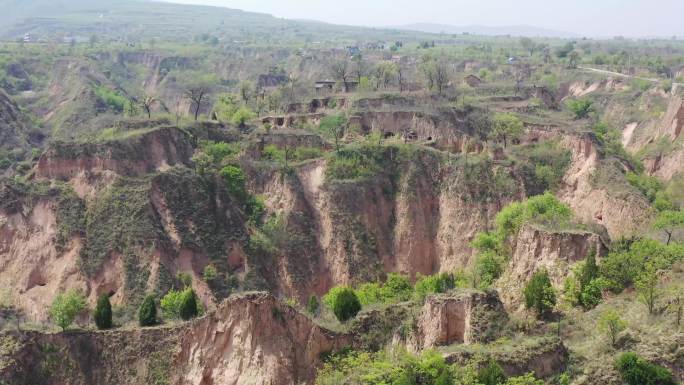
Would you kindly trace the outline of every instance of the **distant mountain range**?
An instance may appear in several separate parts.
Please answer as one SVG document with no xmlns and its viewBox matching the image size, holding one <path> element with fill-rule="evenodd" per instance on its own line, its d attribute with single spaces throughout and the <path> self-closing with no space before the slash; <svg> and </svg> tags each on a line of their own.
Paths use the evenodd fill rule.
<svg viewBox="0 0 684 385">
<path fill-rule="evenodd" d="M 395 29 L 416 31 L 430 33 L 460 34 L 467 33 L 476 35 L 495 36 L 509 35 L 513 36 L 540 37 L 569 38 L 576 38 L 581 36 L 571 32 L 560 31 L 523 25 L 517 26 L 505 26 L 497 27 L 477 25 L 465 26 L 458 26 L 442 24 L 426 23 L 415 23 L 406 25 L 389 27 Z"/>
</svg>

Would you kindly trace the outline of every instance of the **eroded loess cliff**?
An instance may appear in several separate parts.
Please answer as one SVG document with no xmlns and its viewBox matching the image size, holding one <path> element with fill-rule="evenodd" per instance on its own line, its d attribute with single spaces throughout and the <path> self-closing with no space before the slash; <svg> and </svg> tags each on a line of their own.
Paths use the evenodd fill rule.
<svg viewBox="0 0 684 385">
<path fill-rule="evenodd" d="M 121 330 L 105 332 L 78 332 L 57 334 L 27 333 L 8 333 L 1 335 L 0 378 L 12 385 L 34 384 L 57 385 L 119 385 L 123 384 L 138 385 L 156 384 L 199 385 L 220 384 L 237 385 L 260 384 L 286 385 L 312 382 L 318 365 L 323 355 L 351 345 L 351 337 L 326 330 L 314 324 L 310 319 L 265 293 L 249 293 L 231 298 L 205 317 L 181 325 L 134 330 Z"/>
<path fill-rule="evenodd" d="M 105 293 L 110 295 L 114 304 L 133 311 L 147 292 L 163 293 L 174 285 L 176 272 L 183 271 L 193 275 L 193 285 L 207 307 L 213 306 L 215 299 L 225 296 L 231 289 L 222 282 L 211 287 L 200 278 L 205 267 L 212 263 L 223 275 L 245 271 L 243 246 L 246 242 L 245 221 L 240 202 L 227 191 L 221 181 L 209 176 L 201 176 L 184 167 L 175 167 L 162 172 L 132 178 L 109 173 L 107 184 L 91 186 L 93 194 L 82 199 L 73 191 L 80 185 L 74 182 L 40 181 L 23 184 L 6 179 L 0 187 L 3 198 L 0 215 L 0 280 L 6 287 L 17 288 L 12 293 L 13 300 L 24 317 L 36 321 L 46 321 L 49 305 L 56 294 L 67 289 L 80 289 L 93 304 L 98 295 Z M 101 182 L 101 174 L 94 173 L 92 177 Z M 91 171 L 87 169 L 78 169 L 80 174 Z"/>
<path fill-rule="evenodd" d="M 594 137 L 590 133 L 580 135 L 563 135 L 561 140 L 563 145 L 572 151 L 572 162 L 563 179 L 563 185 L 557 194 L 559 198 L 571 207 L 579 220 L 584 223 L 596 223 L 605 226 L 612 240 L 637 234 L 649 224 L 652 218 L 652 211 L 649 201 L 639 192 L 626 181 L 625 174 L 630 169 L 617 159 L 607 159 L 601 153 Z"/>
<path fill-rule="evenodd" d="M 420 149 L 402 155 L 397 148 L 389 147 L 381 153 L 377 172 L 370 178 L 336 179 L 325 160 L 312 161 L 286 176 L 276 172 L 255 183 L 255 192 L 267 196 L 266 205 L 270 211 L 285 218 L 292 233 L 301 235 L 275 256 L 280 275 L 279 290 L 291 296 L 312 293 L 324 294 L 332 285 L 357 283 L 379 279 L 387 272 L 401 272 L 413 276 L 418 273 L 426 275 L 468 266 L 473 252 L 469 244 L 476 233 L 486 229 L 495 215 L 504 205 L 522 195 L 521 184 L 509 168 L 498 166 L 488 161 L 474 160 L 467 164 L 449 158 L 428 149 Z"/>
<path fill-rule="evenodd" d="M 506 306 L 514 309 L 520 305 L 523 297 L 522 292 L 525 283 L 529 281 L 533 274 L 540 269 L 545 269 L 549 274 L 550 279 L 557 290 L 561 291 L 565 278 L 569 275 L 574 264 L 585 259 L 591 253 L 597 253 L 600 257 L 607 252 L 607 242 L 599 234 L 585 230 L 566 230 L 556 231 L 550 230 L 527 224 L 522 227 L 512 243 L 513 254 L 503 275 L 497 282 L 496 286 Z"/>
</svg>

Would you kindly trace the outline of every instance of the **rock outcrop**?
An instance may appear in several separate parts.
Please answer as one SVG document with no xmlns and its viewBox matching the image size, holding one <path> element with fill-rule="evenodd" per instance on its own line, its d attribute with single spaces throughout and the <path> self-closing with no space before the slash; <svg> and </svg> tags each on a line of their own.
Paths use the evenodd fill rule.
<svg viewBox="0 0 684 385">
<path fill-rule="evenodd" d="M 522 289 L 536 271 L 540 269 L 546 269 L 555 287 L 560 290 L 574 263 L 584 260 L 591 253 L 597 253 L 600 257 L 607 252 L 606 241 L 600 235 L 589 231 L 579 230 L 555 231 L 546 230 L 536 226 L 527 224 L 522 227 L 513 243 L 513 254 L 506 270 L 497 283 L 497 288 L 501 294 L 502 299 L 507 306 L 514 308 L 521 303 Z"/>
<path fill-rule="evenodd" d="M 407 344 L 412 350 L 416 351 L 455 344 L 468 344 L 489 342 L 499 337 L 508 320 L 507 315 L 497 293 L 493 291 L 487 293 L 467 290 L 453 294 L 433 295 L 427 297 L 419 316 L 417 317 L 415 333 L 408 338 Z"/>
<path fill-rule="evenodd" d="M 121 330 L 102 332 L 76 332 L 49 334 L 34 332 L 1 334 L 0 341 L 3 347 L 0 357 L 0 378 L 13 384 L 78 385 L 118 385 L 122 384 L 139 385 L 157 384 L 192 385 L 224 384 L 235 385 L 269 384 L 278 385 L 312 383 L 322 355 L 351 345 L 351 337 L 332 332 L 315 325 L 310 319 L 265 293 L 253 293 L 232 297 L 227 300 L 215 311 L 202 318 L 181 325 L 134 330 Z"/>
</svg>

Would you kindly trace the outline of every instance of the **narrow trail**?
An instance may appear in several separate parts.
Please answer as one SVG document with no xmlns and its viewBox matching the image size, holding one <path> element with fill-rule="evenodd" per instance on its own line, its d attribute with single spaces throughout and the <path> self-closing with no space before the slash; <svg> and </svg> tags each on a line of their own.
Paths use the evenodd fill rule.
<svg viewBox="0 0 684 385">
<path fill-rule="evenodd" d="M 612 71 L 605 70 L 589 67 L 584 67 L 580 66 L 576 68 L 583 70 L 591 72 L 631 79 L 635 79 L 647 81 L 654 83 L 659 83 L 664 80 L 657 78 L 649 78 L 634 76 Z M 684 86 L 684 83 L 679 83 L 673 82 L 672 85 L 673 86 L 672 91 L 675 92 L 678 87 Z"/>
</svg>

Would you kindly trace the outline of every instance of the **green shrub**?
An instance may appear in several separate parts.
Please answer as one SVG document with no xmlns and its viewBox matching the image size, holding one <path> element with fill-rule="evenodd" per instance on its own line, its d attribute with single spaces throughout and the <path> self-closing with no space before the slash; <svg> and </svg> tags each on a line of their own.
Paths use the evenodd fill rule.
<svg viewBox="0 0 684 385">
<path fill-rule="evenodd" d="M 234 196 L 242 201 L 246 200 L 248 195 L 246 191 L 245 185 L 246 181 L 246 177 L 244 173 L 239 166 L 229 165 L 220 170 L 219 174 L 223 179 L 229 192 Z"/>
<path fill-rule="evenodd" d="M 518 233 L 523 224 L 528 223 L 535 223 L 558 227 L 562 226 L 568 222 L 572 215 L 570 208 L 561 202 L 553 195 L 553 194 L 548 193 L 530 198 L 526 201 L 513 203 L 505 207 L 495 218 L 496 230 L 500 239 L 506 239 L 510 236 Z"/>
<path fill-rule="evenodd" d="M 532 196 L 542 194 L 547 191 L 556 189 L 560 184 L 571 162 L 571 152 L 563 147 L 558 142 L 552 141 L 546 141 L 538 144 L 523 146 L 515 149 L 514 153 L 517 160 L 516 169 L 523 179 L 525 186 L 527 195 Z"/>
<path fill-rule="evenodd" d="M 386 170 L 390 165 L 386 158 L 386 151 L 390 152 L 394 150 L 393 148 L 367 144 L 348 146 L 330 154 L 326 171 L 326 175 L 329 179 L 348 180 L 367 178 L 375 176 Z"/>
<path fill-rule="evenodd" d="M 376 303 L 381 303 L 383 300 L 383 296 L 380 283 L 365 283 L 360 285 L 356 290 L 357 295 L 361 304 L 365 306 Z"/>
<path fill-rule="evenodd" d="M 345 322 L 356 316 L 361 309 L 361 304 L 356 294 L 353 289 L 346 287 L 335 287 L 328 292 L 324 297 L 323 302 L 332 310 L 336 317 L 341 322 Z"/>
<path fill-rule="evenodd" d="M 61 293 L 56 296 L 53 301 L 49 311 L 50 316 L 55 324 L 62 328 L 63 331 L 69 327 L 80 313 L 86 309 L 86 299 L 82 294 L 74 290 L 72 290 L 65 293 Z"/>
<path fill-rule="evenodd" d="M 678 384 L 668 369 L 645 360 L 633 352 L 628 352 L 621 355 L 617 360 L 616 367 L 624 381 L 629 385 L 673 385 Z"/>
<path fill-rule="evenodd" d="M 633 242 L 625 249 L 617 249 L 604 257 L 599 267 L 600 275 L 606 279 L 611 290 L 615 292 L 619 292 L 634 283 L 636 278 L 645 270 L 647 262 L 651 264 L 657 269 L 661 270 L 670 268 L 673 264 L 684 259 L 684 245 L 674 243 L 667 245 L 654 240 L 642 239 Z"/>
<path fill-rule="evenodd" d="M 384 302 L 397 302 L 409 300 L 412 296 L 413 288 L 408 277 L 397 273 L 390 273 L 381 288 L 381 296 Z"/>
<path fill-rule="evenodd" d="M 604 278 L 598 278 L 591 280 L 587 285 L 583 286 L 580 294 L 580 304 L 586 309 L 591 309 L 595 307 L 600 304 L 603 298 L 603 291 L 609 286 Z"/>
<path fill-rule="evenodd" d="M 155 297 L 152 295 L 147 295 L 143 301 L 139 309 L 138 315 L 139 325 L 142 327 L 153 326 L 157 324 L 157 310 L 155 301 Z"/>
<path fill-rule="evenodd" d="M 528 373 L 524 375 L 516 377 L 512 377 L 507 380 L 504 385 L 545 385 L 545 382 L 542 380 L 536 379 L 533 373 Z"/>
<path fill-rule="evenodd" d="M 484 385 L 500 385 L 504 383 L 507 379 L 503 370 L 499 364 L 495 360 L 491 360 L 477 372 L 478 382 Z"/>
<path fill-rule="evenodd" d="M 129 101 L 127 98 L 121 95 L 117 92 L 103 86 L 95 86 L 94 91 L 95 95 L 100 99 L 111 109 L 118 113 L 123 112 L 125 107 Z"/>
<path fill-rule="evenodd" d="M 93 315 L 94 320 L 97 327 L 99 330 L 110 329 L 112 326 L 112 310 L 111 305 L 108 294 L 103 293 L 98 299 Z"/>
<path fill-rule="evenodd" d="M 638 174 L 633 172 L 629 172 L 626 174 L 626 178 L 629 183 L 640 191 L 648 198 L 650 202 L 654 202 L 659 192 L 663 190 L 663 185 L 661 181 L 655 177 L 650 176 L 646 174 Z"/>
<path fill-rule="evenodd" d="M 594 110 L 593 106 L 593 102 L 589 99 L 574 99 L 566 101 L 567 106 L 574 114 L 576 119 L 583 119 L 588 117 Z"/>
<path fill-rule="evenodd" d="M 444 293 L 456 287 L 455 279 L 453 274 L 442 273 L 431 276 L 421 277 L 423 276 L 418 276 L 414 289 L 415 296 L 420 299 L 424 298 L 429 294 L 440 293 Z"/>
<path fill-rule="evenodd" d="M 246 123 L 253 119 L 257 117 L 256 113 L 247 107 L 241 107 L 232 115 L 231 120 L 232 123 L 240 127 L 244 127 Z"/>
<path fill-rule="evenodd" d="M 211 159 L 214 165 L 218 165 L 226 159 L 229 158 L 234 158 L 241 151 L 239 143 L 213 142 L 202 142 L 202 149 Z"/>
<path fill-rule="evenodd" d="M 218 272 L 215 266 L 211 264 L 205 267 L 203 271 L 203 278 L 205 282 L 212 282 L 218 278 Z"/>
<path fill-rule="evenodd" d="M 504 269 L 504 262 L 503 258 L 496 254 L 491 252 L 485 252 L 483 253 L 479 253 L 476 259 L 474 269 L 474 274 L 477 279 L 476 287 L 483 289 L 490 287 L 501 275 Z"/>
<path fill-rule="evenodd" d="M 619 313 L 614 309 L 606 309 L 600 316 L 597 325 L 598 330 L 606 334 L 609 338 L 611 342 L 611 346 L 615 347 L 616 345 L 618 335 L 625 329 L 627 325 L 625 321 L 621 319 Z"/>
<path fill-rule="evenodd" d="M 556 303 L 556 295 L 552 285 L 547 271 L 542 269 L 534 273 L 531 279 L 524 288 L 524 295 L 525 305 L 527 309 L 535 309 L 538 315 L 543 316 L 547 314 L 552 310 Z"/>
<path fill-rule="evenodd" d="M 360 351 L 350 351 L 329 357 L 318 374 L 315 385 L 324 385 L 353 384 L 376 385 L 399 385 L 410 384 L 441 385 L 453 385 L 454 381 L 451 368 L 447 365 L 444 358 L 438 351 L 425 351 L 419 356 L 397 349 L 391 352 L 383 351 L 375 353 Z"/>
</svg>

